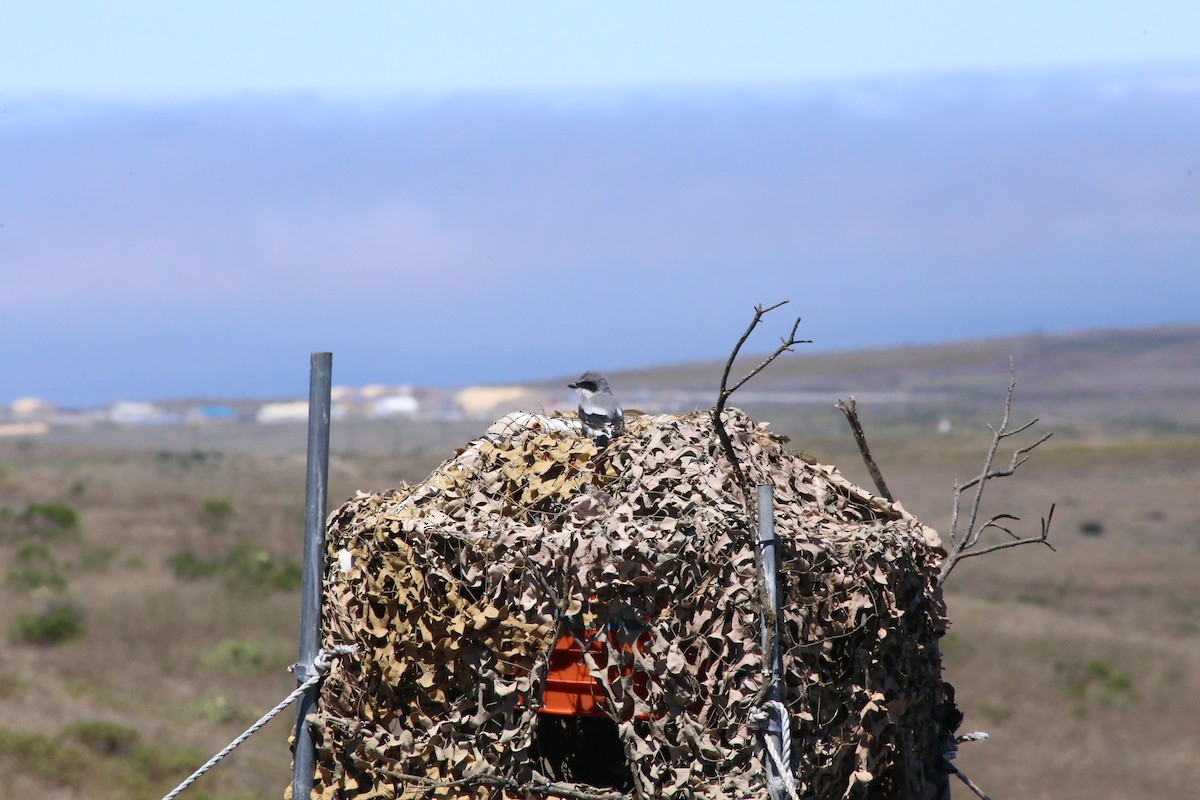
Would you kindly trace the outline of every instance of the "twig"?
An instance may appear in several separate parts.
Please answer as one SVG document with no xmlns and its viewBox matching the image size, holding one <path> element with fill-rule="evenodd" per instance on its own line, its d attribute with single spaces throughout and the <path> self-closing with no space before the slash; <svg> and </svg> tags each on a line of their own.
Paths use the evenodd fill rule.
<svg viewBox="0 0 1200 800">
<path fill-rule="evenodd" d="M 955 775 L 961 780 L 982 800 L 991 800 L 990 796 L 985 793 L 982 789 L 975 784 L 960 770 L 955 765 L 950 765 Z"/>
<path fill-rule="evenodd" d="M 865 435 L 857 414 L 855 397 L 851 395 L 848 403 L 840 399 L 836 402 L 836 407 L 842 411 L 847 419 L 863 459 L 879 494 L 889 502 L 894 502 L 895 499 L 888 487 L 877 464 L 873 458 L 866 441 Z"/>
<path fill-rule="evenodd" d="M 765 314 L 784 305 L 789 301 L 785 300 L 765 308 L 760 304 L 754 307 L 755 313 L 752 320 L 733 348 L 725 366 L 721 380 L 717 402 L 713 411 L 714 426 L 725 453 L 733 468 L 737 482 L 745 497 L 749 497 L 749 487 L 743 470 L 734 450 L 732 442 L 721 418 L 726 403 L 729 397 L 784 352 L 791 351 L 794 345 L 802 343 L 811 343 L 811 340 L 799 340 L 795 338 L 801 318 L 797 317 L 787 338 L 781 338 L 781 345 L 752 370 L 730 388 L 728 384 L 731 371 L 740 350 Z"/>
<path fill-rule="evenodd" d="M 1045 434 L 1029 445 L 1015 450 L 1007 468 L 994 467 L 997 451 L 1003 441 L 1031 429 L 1039 420 L 1035 418 L 1016 428 L 1009 430 L 1012 401 L 1016 383 L 1015 367 L 1010 357 L 1010 379 L 1006 395 L 1002 419 L 998 427 L 987 426 L 993 434 L 980 473 L 963 483 L 956 483 L 953 496 L 951 521 L 948 536 L 950 548 L 939 572 L 937 583 L 940 587 L 961 559 L 1027 544 L 1043 544 L 1053 550 L 1048 538 L 1055 506 L 1051 505 L 1049 513 L 1041 521 L 1041 531 L 1038 537 L 1021 538 L 999 522 L 1020 519 L 1010 514 L 996 514 L 982 524 L 977 524 L 983 495 L 989 481 L 1010 476 L 1028 460 L 1032 451 L 1051 437 L 1052 433 Z M 1007 533 L 1011 540 L 977 549 L 981 535 L 989 529 L 997 529 Z M 970 502 L 965 529 L 960 532 L 959 525 L 964 490 L 975 489 Z"/>
<path fill-rule="evenodd" d="M 1056 550 L 1048 540 L 1049 530 L 1056 505 L 1052 504 L 1047 516 L 1041 519 L 1041 532 L 1038 537 L 1018 538 L 1010 531 L 1004 529 L 1009 535 L 1015 537 L 1011 540 L 988 546 L 981 549 L 974 549 L 963 552 L 959 555 L 959 559 L 982 555 L 1008 548 L 1029 544 L 1043 544 L 1052 550 Z"/>
</svg>

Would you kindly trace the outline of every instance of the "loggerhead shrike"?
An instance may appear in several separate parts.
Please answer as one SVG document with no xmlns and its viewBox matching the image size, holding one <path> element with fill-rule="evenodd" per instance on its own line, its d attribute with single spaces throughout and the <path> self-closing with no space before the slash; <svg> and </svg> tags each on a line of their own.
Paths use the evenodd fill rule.
<svg viewBox="0 0 1200 800">
<path fill-rule="evenodd" d="M 614 438 L 622 432 L 624 425 L 624 416 L 622 408 L 613 396 L 606 378 L 600 372 L 588 371 L 568 386 L 577 390 L 580 397 L 578 412 L 583 432 L 594 440 L 600 447 L 604 447 Z"/>
</svg>

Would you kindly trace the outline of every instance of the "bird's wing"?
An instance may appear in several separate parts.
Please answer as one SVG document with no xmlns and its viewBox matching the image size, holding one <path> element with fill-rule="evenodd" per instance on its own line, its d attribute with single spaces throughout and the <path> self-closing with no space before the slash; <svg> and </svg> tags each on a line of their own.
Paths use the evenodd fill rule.
<svg viewBox="0 0 1200 800">
<path fill-rule="evenodd" d="M 580 405 L 578 411 L 579 417 L 585 428 L 592 429 L 598 429 L 610 424 L 613 422 L 613 417 L 609 412 L 603 409 L 591 408 Z"/>
</svg>

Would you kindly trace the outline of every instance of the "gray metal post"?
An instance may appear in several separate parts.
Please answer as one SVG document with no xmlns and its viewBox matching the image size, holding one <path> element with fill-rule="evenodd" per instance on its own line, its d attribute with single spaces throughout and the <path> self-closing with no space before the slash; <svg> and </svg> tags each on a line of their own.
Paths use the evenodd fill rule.
<svg viewBox="0 0 1200 800">
<path fill-rule="evenodd" d="M 319 647 L 319 633 L 324 562 L 324 529 L 326 513 L 331 397 L 332 354 L 327 352 L 313 352 L 310 361 L 310 375 L 304 544 L 302 572 L 299 659 L 295 675 L 301 684 L 310 676 Z M 305 720 L 315 707 L 320 687 L 313 686 L 300 699 L 296 718 L 292 800 L 310 800 L 315 767 L 314 743 Z"/>
<path fill-rule="evenodd" d="M 765 672 L 769 685 L 763 699 L 767 701 L 781 701 L 782 653 L 779 640 L 778 541 L 774 523 L 773 485 L 760 483 L 757 487 L 757 520 L 761 570 L 766 595 L 767 607 L 762 615 L 761 634 Z M 767 742 L 778 753 L 783 753 L 783 720 L 773 707 L 769 712 L 765 734 Z M 773 760 L 767 755 L 766 770 L 771 800 L 783 800 L 787 794 L 781 787 L 780 776 Z"/>
</svg>

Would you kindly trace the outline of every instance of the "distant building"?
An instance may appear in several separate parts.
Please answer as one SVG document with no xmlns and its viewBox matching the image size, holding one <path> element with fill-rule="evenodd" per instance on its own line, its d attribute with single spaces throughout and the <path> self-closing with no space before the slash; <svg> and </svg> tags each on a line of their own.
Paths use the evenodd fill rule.
<svg viewBox="0 0 1200 800">
<path fill-rule="evenodd" d="M 9 417 L 15 421 L 47 421 L 58 413 L 57 408 L 51 404 L 38 398 L 26 397 L 17 399 L 11 404 Z"/>
<path fill-rule="evenodd" d="M 254 420 L 261 424 L 273 424 L 307 422 L 309 413 L 308 402 L 304 400 L 297 400 L 268 403 L 260 406 L 254 415 Z M 344 404 L 331 402 L 330 417 L 335 420 L 345 418 L 347 410 Z"/>
<path fill-rule="evenodd" d="M 126 426 L 135 426 L 177 424 L 182 420 L 178 414 L 169 413 L 150 403 L 126 401 L 117 403 L 109 408 L 107 416 L 109 421 L 117 425 Z"/>
<path fill-rule="evenodd" d="M 416 413 L 415 409 L 408 409 L 409 401 L 403 400 L 398 403 L 380 403 L 383 399 L 401 395 L 412 397 L 408 387 L 392 387 L 376 384 L 360 387 L 334 386 L 331 391 L 331 400 L 335 408 L 340 406 L 347 416 L 364 416 L 369 417 Z"/>
<path fill-rule="evenodd" d="M 378 384 L 371 384 L 361 388 L 360 393 L 363 398 L 369 400 L 378 399 L 382 397 L 397 393 L 397 390 L 387 386 Z"/>
<path fill-rule="evenodd" d="M 420 405 L 416 398 L 407 394 L 382 396 L 374 399 L 368 407 L 367 412 L 368 416 L 377 417 L 414 416 L 420 412 Z"/>
<path fill-rule="evenodd" d="M 298 422 L 306 422 L 308 418 L 308 401 L 297 400 L 293 401 L 270 403 L 265 404 L 259 408 L 255 415 L 256 422 L 264 424 L 272 424 Z"/>
<path fill-rule="evenodd" d="M 200 424 L 214 422 L 230 422 L 238 420 L 238 412 L 231 406 L 220 404 L 207 404 L 190 408 L 184 413 L 184 420 L 189 424 Z"/>
</svg>

